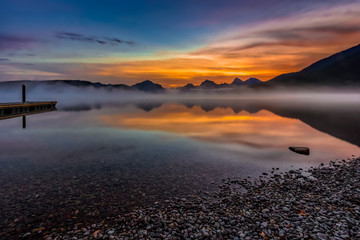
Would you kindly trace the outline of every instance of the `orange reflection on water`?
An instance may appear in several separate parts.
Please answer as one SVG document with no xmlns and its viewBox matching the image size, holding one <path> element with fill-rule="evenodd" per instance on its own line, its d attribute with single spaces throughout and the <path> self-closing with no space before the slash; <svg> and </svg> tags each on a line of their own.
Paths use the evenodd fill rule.
<svg viewBox="0 0 360 240">
<path fill-rule="evenodd" d="M 228 145 L 234 147 L 241 145 L 243 146 L 259 148 L 286 148 L 292 145 L 301 145 L 323 149 L 331 147 L 338 148 L 354 148 L 354 146 L 343 141 L 330 136 L 315 129 L 307 125 L 298 119 L 286 118 L 276 115 L 266 110 L 262 110 L 258 112 L 250 114 L 244 110 L 238 113 L 229 108 L 218 108 L 207 112 L 197 106 L 190 108 L 181 105 L 171 104 L 160 107 L 149 112 L 145 112 L 139 109 L 131 112 L 109 115 L 100 116 L 101 121 L 109 126 L 140 130 L 153 131 L 160 131 L 177 134 L 202 141 Z"/>
</svg>

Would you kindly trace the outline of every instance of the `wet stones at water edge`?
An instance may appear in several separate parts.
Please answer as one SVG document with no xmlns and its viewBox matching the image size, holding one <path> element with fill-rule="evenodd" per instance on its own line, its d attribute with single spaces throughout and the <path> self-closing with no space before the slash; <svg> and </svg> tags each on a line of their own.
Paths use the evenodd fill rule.
<svg viewBox="0 0 360 240">
<path fill-rule="evenodd" d="M 162 206 L 155 203 L 152 207 L 138 208 L 127 214 L 116 217 L 107 218 L 107 225 L 100 221 L 96 224 L 77 227 L 65 233 L 54 232 L 46 236 L 45 240 L 66 239 L 114 239 L 118 240 L 143 239 L 222 239 L 268 240 L 305 239 L 323 240 L 360 239 L 360 158 L 331 162 L 329 165 L 322 164 L 317 168 L 312 168 L 306 171 L 301 169 L 280 173 L 267 174 L 266 179 L 261 178 L 251 181 L 245 178 L 224 179 L 223 185 L 219 187 L 219 191 L 202 196 L 191 196 L 166 200 L 166 205 Z M 236 190 L 238 186 L 244 191 Z"/>
<path fill-rule="evenodd" d="M 308 147 L 289 147 L 290 150 L 296 153 L 305 155 L 309 155 L 310 153 L 310 151 Z"/>
</svg>

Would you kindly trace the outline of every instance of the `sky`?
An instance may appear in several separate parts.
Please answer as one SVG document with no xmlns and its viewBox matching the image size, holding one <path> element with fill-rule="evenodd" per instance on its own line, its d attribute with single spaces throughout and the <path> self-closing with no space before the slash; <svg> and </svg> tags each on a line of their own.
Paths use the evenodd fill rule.
<svg viewBox="0 0 360 240">
<path fill-rule="evenodd" d="M 282 0 L 180 0 L 163 1 L 157 0 L 120 0 L 116 1 L 80 0 L 2 0 L 0 11 L 0 81 L 26 80 L 73 79 L 89 80 L 94 82 L 134 84 L 148 79 L 167 87 L 177 87 L 189 83 L 198 84 L 207 79 L 220 83 L 231 82 L 236 76 L 243 80 L 254 76 L 264 81 L 283 73 L 298 71 L 316 61 L 360 43 L 360 0 L 304 0 L 300 1 Z"/>
</svg>

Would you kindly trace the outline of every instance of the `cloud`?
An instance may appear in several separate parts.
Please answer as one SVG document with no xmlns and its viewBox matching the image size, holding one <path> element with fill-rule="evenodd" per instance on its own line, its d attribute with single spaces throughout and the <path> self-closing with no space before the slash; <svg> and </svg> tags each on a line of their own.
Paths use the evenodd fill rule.
<svg viewBox="0 0 360 240">
<path fill-rule="evenodd" d="M 8 53 L 7 52 L 6 56 L 11 57 L 32 57 L 36 56 L 36 54 L 30 53 L 26 53 L 14 51 L 12 51 Z"/>
<path fill-rule="evenodd" d="M 224 66 L 230 66 L 240 72 L 257 75 L 263 80 L 267 80 L 281 73 L 298 71 L 316 61 L 335 53 L 358 44 L 360 37 L 360 3 L 351 3 L 353 4 L 339 5 L 329 8 L 325 8 L 308 11 L 294 15 L 277 18 L 270 20 L 233 27 L 217 34 L 210 43 L 201 48 L 189 53 L 190 57 L 209 59 L 219 62 Z M 229 70 L 224 69 L 225 72 L 237 72 L 234 70 Z"/>
<path fill-rule="evenodd" d="M 63 39 L 78 41 L 82 42 L 97 43 L 103 45 L 110 45 L 114 46 L 124 44 L 129 45 L 133 45 L 136 43 L 133 41 L 129 41 L 123 40 L 116 38 L 102 37 L 83 35 L 83 34 L 67 32 L 57 32 L 55 35 L 56 38 Z"/>
<path fill-rule="evenodd" d="M 4 58 L 0 58 L 0 61 L 10 61 L 10 59 Z"/>
<path fill-rule="evenodd" d="M 325 25 L 302 27 L 298 27 L 286 29 L 277 29 L 254 32 L 253 37 L 264 39 L 263 41 L 256 41 L 233 49 L 234 51 L 238 51 L 253 48 L 265 46 L 313 46 L 315 41 L 320 42 L 324 39 L 324 35 L 336 37 L 341 37 L 345 35 L 358 34 L 360 33 L 360 25 L 352 26 L 344 25 L 333 26 L 335 25 Z"/>
<path fill-rule="evenodd" d="M 11 58 L 11 62 L 3 61 L 2 65 L 10 65 L 14 68 L 7 71 L 9 75 L 2 78 L 10 77 L 20 79 L 27 77 L 28 71 L 22 73 L 22 69 L 35 71 L 37 79 L 54 78 L 54 73 L 56 78 L 75 79 L 85 79 L 95 81 L 132 84 L 147 79 L 157 82 L 165 86 L 180 86 L 190 82 L 198 84 L 207 79 L 213 80 L 218 83 L 225 82 L 230 82 L 236 77 L 245 78 L 256 77 L 262 80 L 267 80 L 283 73 L 298 71 L 316 61 L 359 43 L 360 35 L 360 3 L 338 5 L 331 7 L 305 9 L 294 14 L 277 16 L 270 19 L 242 23 L 235 26 L 236 22 L 230 27 L 207 37 L 201 43 L 202 48 L 196 47 L 187 50 L 181 49 L 161 49 L 152 55 L 140 56 L 136 54 L 134 58 L 107 56 L 97 57 L 97 55 L 90 61 L 82 59 L 77 51 L 72 52 L 71 61 L 67 62 L 68 54 L 64 57 L 59 53 L 55 56 L 61 60 L 54 61 L 36 62 L 36 65 L 28 66 L 11 64 L 17 59 Z M 59 39 L 72 40 L 81 43 L 98 44 L 106 46 L 129 45 L 135 44 L 134 42 L 110 37 L 101 37 L 68 32 L 59 32 L 54 36 Z M 32 43 L 32 39 L 18 37 L 14 42 L 27 43 Z M 65 62 L 60 62 L 63 57 Z M 35 52 L 40 56 L 41 52 Z"/>
<path fill-rule="evenodd" d="M 340 40 L 346 38 L 354 40 L 357 39 L 360 33 L 360 21 L 358 17 L 360 13 L 360 3 L 354 3 L 341 6 L 337 6 L 320 10 L 315 10 L 292 16 L 279 18 L 268 21 L 236 27 L 218 34 L 210 44 L 199 50 L 192 53 L 192 55 L 217 55 L 233 53 L 239 53 L 244 50 L 272 46 L 280 47 L 282 46 L 287 47 L 291 46 L 298 47 L 302 47 L 315 46 L 321 48 L 334 43 L 345 42 Z"/>
<path fill-rule="evenodd" d="M 0 81 L 22 80 L 35 80 L 50 79 L 59 78 L 63 75 L 51 72 L 43 71 L 36 70 L 34 65 L 18 63 L 12 63 L 10 62 L 6 64 L 0 64 Z"/>
<path fill-rule="evenodd" d="M 0 51 L 12 50 L 31 49 L 32 49 L 38 40 L 34 38 L 29 36 L 9 35 L 4 34 L 0 34 Z"/>
</svg>

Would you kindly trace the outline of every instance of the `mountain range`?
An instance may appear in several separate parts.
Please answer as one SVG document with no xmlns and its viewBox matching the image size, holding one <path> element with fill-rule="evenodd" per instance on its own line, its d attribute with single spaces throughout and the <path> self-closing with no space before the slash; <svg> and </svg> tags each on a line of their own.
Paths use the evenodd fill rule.
<svg viewBox="0 0 360 240">
<path fill-rule="evenodd" d="M 336 87 L 334 88 L 343 87 L 360 87 L 360 44 L 358 45 L 318 61 L 298 72 L 283 74 L 259 85 L 256 87 L 276 87 L 280 86 L 289 87 Z"/>
<path fill-rule="evenodd" d="M 210 80 L 203 81 L 200 85 L 196 86 L 190 83 L 177 89 L 184 91 L 228 89 L 235 89 L 240 90 L 245 88 L 258 89 L 266 89 L 278 87 L 299 87 L 312 88 L 316 87 L 349 88 L 360 88 L 360 44 L 358 45 L 318 61 L 298 72 L 288 73 L 280 75 L 268 81 L 264 82 L 256 78 L 250 78 L 244 81 L 236 77 L 232 83 L 224 83 L 218 84 Z M 122 90 L 139 91 L 155 93 L 164 92 L 166 89 L 160 85 L 148 80 L 129 86 L 124 84 L 105 84 L 98 82 L 94 83 L 89 81 L 77 80 L 56 80 L 34 81 L 25 80 L 23 81 L 14 81 L 0 82 L 1 89 L 19 87 L 24 83 L 29 87 L 38 86 L 53 87 L 57 85 L 87 88 L 92 87 L 96 89 L 105 89 L 109 91 L 118 90 Z"/>
<path fill-rule="evenodd" d="M 264 83 L 262 81 L 256 78 L 249 78 L 248 80 L 244 81 L 238 78 L 235 78 L 232 83 L 228 84 L 229 83 L 224 83 L 218 84 L 213 81 L 209 80 L 207 80 L 203 81 L 200 85 L 196 86 L 190 83 L 182 87 L 177 88 L 182 91 L 201 90 L 222 89 L 232 89 L 244 86 L 250 86 L 255 85 L 260 83 Z"/>
<path fill-rule="evenodd" d="M 88 88 L 103 89 L 108 91 L 119 90 L 134 91 L 138 91 L 154 93 L 161 93 L 167 90 L 159 84 L 153 83 L 152 81 L 148 80 L 129 86 L 124 84 L 105 84 L 98 82 L 94 83 L 89 81 L 79 80 L 50 80 L 38 81 L 22 80 L 20 81 L 14 81 L 0 82 L 1 89 L 12 88 L 20 88 L 22 84 L 26 84 L 28 88 L 38 87 L 37 86 L 47 87 L 49 90 L 56 87 L 65 86 L 79 88 Z M 245 81 L 240 80 L 239 78 L 235 78 L 231 84 L 224 83 L 218 84 L 210 80 L 206 80 L 198 86 L 192 84 L 188 84 L 183 87 L 177 88 L 183 91 L 193 90 L 198 89 L 208 90 L 213 89 L 232 89 L 237 88 L 243 86 L 250 86 L 263 82 L 255 78 L 251 78 Z"/>
<path fill-rule="evenodd" d="M 135 84 L 131 86 L 124 84 L 105 84 L 98 82 L 94 83 L 89 81 L 79 80 L 50 80 L 38 81 L 22 80 L 20 81 L 14 81 L 0 82 L 1 89 L 12 88 L 20 88 L 22 84 L 25 84 L 28 88 L 32 88 L 40 86 L 50 89 L 56 89 L 56 87 L 65 87 L 86 88 L 86 89 L 90 88 L 101 89 L 109 91 L 117 90 L 136 91 L 151 92 L 156 93 L 165 91 L 165 89 L 159 84 L 154 83 L 148 80 Z"/>
</svg>

